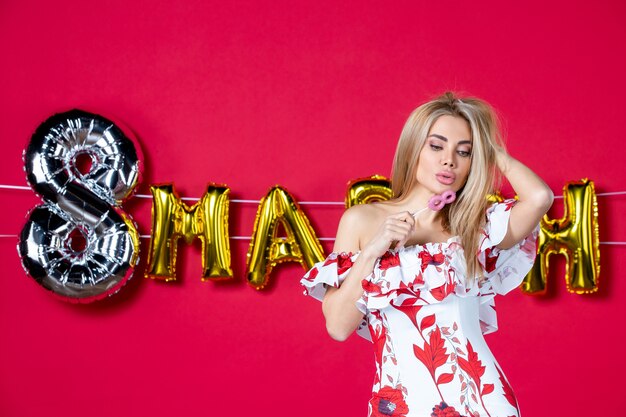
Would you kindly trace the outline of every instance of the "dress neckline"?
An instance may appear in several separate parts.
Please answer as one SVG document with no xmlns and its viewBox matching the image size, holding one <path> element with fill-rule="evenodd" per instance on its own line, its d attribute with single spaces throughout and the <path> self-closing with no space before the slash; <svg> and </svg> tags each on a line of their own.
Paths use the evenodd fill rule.
<svg viewBox="0 0 626 417">
<path fill-rule="evenodd" d="M 392 249 L 387 250 L 387 252 L 396 253 L 406 252 L 413 251 L 418 251 L 422 248 L 429 248 L 441 246 L 442 247 L 447 247 L 454 243 L 459 243 L 460 237 L 457 235 L 451 237 L 445 241 L 441 242 L 428 242 L 421 244 L 417 244 L 406 246 L 398 250 Z M 361 250 L 353 252 L 332 252 L 338 255 L 347 255 L 351 256 L 360 254 Z"/>
<path fill-rule="evenodd" d="M 394 249 L 387 250 L 389 252 L 396 252 L 411 251 L 416 249 L 433 247 L 444 246 L 449 246 L 453 243 L 459 243 L 460 236 L 456 235 L 452 236 L 446 240 L 441 242 L 428 242 L 421 244 L 417 243 L 409 246 L 405 246 L 398 250 Z"/>
</svg>

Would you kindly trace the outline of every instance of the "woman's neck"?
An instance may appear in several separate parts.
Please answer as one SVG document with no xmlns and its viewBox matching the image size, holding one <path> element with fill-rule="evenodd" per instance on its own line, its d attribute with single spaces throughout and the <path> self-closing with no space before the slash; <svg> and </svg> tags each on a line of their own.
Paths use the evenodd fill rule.
<svg viewBox="0 0 626 417">
<path fill-rule="evenodd" d="M 434 194 L 422 187 L 416 186 L 406 195 L 397 201 L 397 205 L 401 210 L 405 210 L 414 213 L 427 207 L 430 199 Z M 418 225 L 426 226 L 430 227 L 436 224 L 440 224 L 441 222 L 440 212 L 427 209 L 422 211 L 417 215 L 415 220 Z"/>
</svg>

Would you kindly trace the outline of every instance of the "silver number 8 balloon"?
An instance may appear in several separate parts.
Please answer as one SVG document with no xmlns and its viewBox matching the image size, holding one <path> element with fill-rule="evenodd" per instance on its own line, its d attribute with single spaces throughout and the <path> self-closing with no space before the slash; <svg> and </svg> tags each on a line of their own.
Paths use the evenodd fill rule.
<svg viewBox="0 0 626 417">
<path fill-rule="evenodd" d="M 130 279 L 139 254 L 139 235 L 133 221 L 120 207 L 121 203 L 131 195 L 141 178 L 141 159 L 140 150 L 130 132 L 125 133 L 120 126 L 101 116 L 79 110 L 53 115 L 38 127 L 23 155 L 27 179 L 31 186 L 44 200 L 44 204 L 34 208 L 27 215 L 28 219 L 19 237 L 18 251 L 25 271 L 40 284 L 66 301 L 86 303 L 103 298 L 116 292 Z"/>
</svg>

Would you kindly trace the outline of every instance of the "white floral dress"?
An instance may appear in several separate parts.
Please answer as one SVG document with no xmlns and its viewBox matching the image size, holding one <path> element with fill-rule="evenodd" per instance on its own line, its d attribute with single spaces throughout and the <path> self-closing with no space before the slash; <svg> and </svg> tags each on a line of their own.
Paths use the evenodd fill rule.
<svg viewBox="0 0 626 417">
<path fill-rule="evenodd" d="M 373 395 L 369 403 L 369 416 L 446 416 L 484 416 L 497 417 L 520 416 L 516 398 L 503 372 L 486 344 L 483 335 L 497 330 L 497 319 L 494 298 L 496 294 L 505 294 L 519 286 L 535 259 L 538 227 L 526 238 L 510 249 L 502 250 L 496 248 L 506 234 L 510 212 L 515 200 L 507 200 L 489 207 L 477 257 L 483 269 L 483 277 L 476 278 L 473 285 L 466 285 L 466 270 L 464 253 L 457 236 L 445 242 L 411 246 L 386 252 L 376 263 L 373 272 L 362 280 L 363 296 L 357 302 L 357 308 L 364 313 L 364 319 L 356 333 L 373 342 L 376 364 Z M 339 287 L 358 255 L 331 253 L 325 260 L 316 264 L 301 280 L 307 294 L 321 300 L 328 286 Z"/>
</svg>

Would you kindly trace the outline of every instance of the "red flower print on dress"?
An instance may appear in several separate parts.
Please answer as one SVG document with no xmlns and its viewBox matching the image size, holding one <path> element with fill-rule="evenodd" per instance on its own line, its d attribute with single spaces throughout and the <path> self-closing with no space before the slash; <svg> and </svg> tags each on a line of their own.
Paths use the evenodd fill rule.
<svg viewBox="0 0 626 417">
<path fill-rule="evenodd" d="M 524 240 L 520 248 L 523 253 L 528 257 L 528 259 L 534 260 L 537 254 L 537 240 L 535 235 L 533 234 L 528 238 Z"/>
<path fill-rule="evenodd" d="M 387 251 L 380 259 L 379 265 L 378 269 L 385 271 L 390 268 L 395 267 L 400 265 L 399 253 L 394 253 Z"/>
<path fill-rule="evenodd" d="M 435 314 L 431 314 L 433 315 L 426 316 L 423 318 L 420 324 L 420 330 L 423 332 L 425 329 L 434 325 L 436 321 L 436 317 Z"/>
<path fill-rule="evenodd" d="M 369 296 L 379 296 L 382 292 L 382 288 L 378 285 L 369 280 L 365 279 L 364 278 L 361 282 L 361 287 L 362 285 L 363 290 L 369 294 Z"/>
<path fill-rule="evenodd" d="M 379 369 L 382 369 L 382 363 L 383 351 L 386 343 L 387 333 L 385 327 L 380 325 L 372 332 L 371 332 L 373 336 L 373 340 L 375 357 L 376 364 Z"/>
<path fill-rule="evenodd" d="M 456 282 L 450 282 L 438 287 L 431 290 L 430 291 L 431 294 L 436 300 L 441 301 L 445 298 L 450 294 L 454 292 L 456 287 Z"/>
<path fill-rule="evenodd" d="M 458 411 L 456 411 L 454 407 L 448 406 L 445 402 L 441 402 L 441 403 L 437 405 L 433 408 L 433 412 L 431 413 L 431 417 L 462 417 Z"/>
<path fill-rule="evenodd" d="M 490 394 L 494 391 L 494 384 L 483 384 L 481 390 L 481 378 L 485 372 L 485 367 L 479 359 L 471 344 L 468 339 L 467 346 L 468 352 L 467 356 L 468 360 L 466 360 L 460 356 L 457 359 L 460 366 L 469 376 L 474 382 L 470 381 L 469 384 L 475 383 L 476 388 L 472 390 L 480 396 L 480 401 L 484 408 L 483 396 Z M 477 401 L 475 393 L 471 394 L 473 401 Z"/>
<path fill-rule="evenodd" d="M 517 403 L 516 398 L 512 389 L 501 371 L 497 365 L 496 369 L 499 375 L 500 382 L 501 382 L 504 393 L 504 396 L 511 405 L 517 409 Z"/>
<path fill-rule="evenodd" d="M 316 268 L 318 267 L 313 267 L 309 272 L 304 278 L 309 281 L 314 281 L 319 272 L 320 271 Z"/>
<path fill-rule="evenodd" d="M 421 274 L 419 275 L 416 274 L 416 275 L 413 281 L 413 285 L 424 285 L 425 283 L 425 282 L 422 275 Z"/>
<path fill-rule="evenodd" d="M 468 360 L 466 360 L 460 356 L 458 358 L 458 362 L 461 367 L 475 382 L 477 386 L 480 386 L 480 380 L 483 375 L 485 371 L 485 366 L 483 366 L 472 346 L 468 339 L 466 346 L 468 350 Z"/>
<path fill-rule="evenodd" d="M 341 275 L 351 268 L 353 265 L 353 263 L 351 259 L 351 255 L 347 253 L 342 253 L 338 255 L 337 260 L 338 275 Z"/>
<path fill-rule="evenodd" d="M 413 346 L 415 356 L 423 363 L 429 371 L 434 381 L 436 369 L 447 363 L 449 355 L 446 350 L 439 327 L 437 325 L 434 331 L 430 332 L 429 342 L 424 341 L 424 347 L 423 349 L 416 345 Z M 430 316 L 424 318 L 421 323 L 422 331 L 430 325 L 434 324 L 434 316 L 433 314 L 432 324 L 430 324 Z M 450 374 L 441 374 L 436 383 L 438 384 L 450 382 L 452 379 L 447 376 Z"/>
<path fill-rule="evenodd" d="M 413 301 L 412 299 L 407 299 L 406 302 L 408 304 L 397 306 L 392 304 L 392 308 L 393 307 L 407 315 L 408 317 L 416 328 L 418 327 L 417 322 L 417 315 L 420 310 L 423 306 L 421 305 L 412 305 Z M 418 298 L 419 296 L 419 290 L 418 292 Z"/>
<path fill-rule="evenodd" d="M 423 273 L 427 267 L 427 266 L 432 265 L 440 265 L 445 262 L 445 258 L 443 253 L 439 253 L 432 255 L 427 251 L 425 250 L 419 253 L 418 256 L 421 260 L 421 268 Z"/>
<path fill-rule="evenodd" d="M 370 401 L 372 408 L 372 412 L 371 417 L 379 417 L 392 416 L 405 417 L 409 410 L 404 398 L 401 385 L 398 384 L 396 388 L 385 386 L 375 393 Z"/>
<path fill-rule="evenodd" d="M 487 248 L 485 251 L 485 270 L 488 274 L 489 273 L 493 272 L 496 268 L 496 264 L 498 259 L 499 254 L 492 255 L 493 248 Z"/>
<path fill-rule="evenodd" d="M 408 305 L 414 304 L 416 300 L 420 297 L 421 288 L 424 286 L 425 282 L 421 273 L 415 275 L 414 279 L 407 284 L 403 281 L 400 281 L 397 290 L 397 295 L 405 295 L 408 297 L 401 303 L 404 304 L 408 301 Z M 413 301 L 409 303 L 408 299 L 412 299 Z"/>
<path fill-rule="evenodd" d="M 323 266 L 327 266 L 337 262 L 339 270 L 343 265 L 345 266 L 349 265 L 348 268 L 344 268 L 343 272 L 349 268 L 352 264 L 351 258 L 353 254 L 350 252 L 344 252 L 340 253 L 333 253 L 328 256 L 323 265 Z"/>
<path fill-rule="evenodd" d="M 509 199 L 502 203 L 506 206 L 505 207 L 504 211 L 509 211 L 517 202 L 517 200 L 511 199 Z"/>
</svg>

